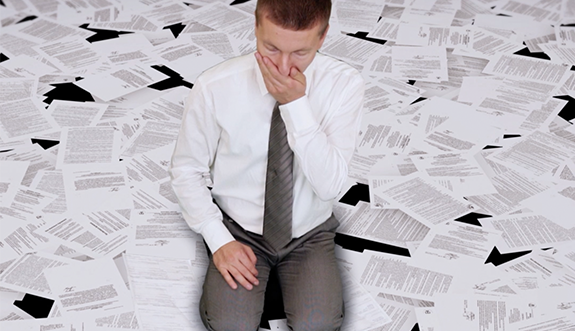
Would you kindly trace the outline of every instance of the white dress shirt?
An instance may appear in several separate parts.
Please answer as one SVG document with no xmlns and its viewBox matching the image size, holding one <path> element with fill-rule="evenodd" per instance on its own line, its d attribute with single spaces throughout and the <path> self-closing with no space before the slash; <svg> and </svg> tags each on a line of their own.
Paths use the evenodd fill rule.
<svg viewBox="0 0 575 331">
<path fill-rule="evenodd" d="M 263 232 L 264 201 L 268 145 L 272 111 L 276 102 L 267 89 L 253 53 L 228 60 L 206 71 L 198 77 L 185 102 L 185 110 L 170 169 L 173 187 L 181 206 L 184 219 L 194 231 L 201 234 L 212 252 L 234 239 L 223 223 L 223 217 L 219 207 L 245 230 L 259 234 Z M 306 79 L 306 95 L 279 107 L 287 132 L 289 145 L 294 152 L 294 177 L 292 238 L 298 238 L 331 217 L 333 204 L 347 179 L 349 162 L 353 154 L 360 124 L 365 83 L 358 71 L 345 63 L 318 53 L 304 72 Z M 211 193 L 202 174 L 209 172 L 213 187 Z"/>
</svg>

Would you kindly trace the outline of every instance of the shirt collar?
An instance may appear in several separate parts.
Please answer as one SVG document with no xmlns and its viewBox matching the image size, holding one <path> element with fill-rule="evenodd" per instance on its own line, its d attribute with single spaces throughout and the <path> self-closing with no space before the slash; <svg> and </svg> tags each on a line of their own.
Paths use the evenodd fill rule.
<svg viewBox="0 0 575 331">
<path fill-rule="evenodd" d="M 253 63 L 255 70 L 256 79 L 261 95 L 265 95 L 269 93 L 265 85 L 262 74 L 256 59 L 255 56 L 252 56 Z M 306 95 L 309 95 L 310 83 L 312 80 L 316 59 L 319 53 L 316 53 L 314 58 L 308 67 L 304 70 L 304 74 L 306 77 Z"/>
</svg>

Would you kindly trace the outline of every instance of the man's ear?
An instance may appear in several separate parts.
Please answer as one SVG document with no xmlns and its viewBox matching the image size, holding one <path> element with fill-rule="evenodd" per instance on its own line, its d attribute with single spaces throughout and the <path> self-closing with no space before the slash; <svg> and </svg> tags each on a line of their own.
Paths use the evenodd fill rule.
<svg viewBox="0 0 575 331">
<path fill-rule="evenodd" d="M 327 35 L 328 31 L 330 27 L 329 22 L 328 24 L 325 29 L 325 30 L 320 38 L 319 45 L 318 49 L 321 48 L 324 42 Z"/>
</svg>

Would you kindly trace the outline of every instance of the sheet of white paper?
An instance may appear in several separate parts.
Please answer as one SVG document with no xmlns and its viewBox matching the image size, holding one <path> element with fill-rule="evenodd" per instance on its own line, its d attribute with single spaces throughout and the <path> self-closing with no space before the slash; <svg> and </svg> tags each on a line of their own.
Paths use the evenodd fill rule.
<svg viewBox="0 0 575 331">
<path fill-rule="evenodd" d="M 363 31 L 367 32 L 372 30 L 373 27 L 377 22 L 384 5 L 382 2 L 345 0 L 336 0 L 334 3 L 334 10 L 342 30 L 352 33 L 359 31 Z"/>
<path fill-rule="evenodd" d="M 47 110 L 60 127 L 81 126 L 95 126 L 109 106 L 107 104 L 103 104 L 87 102 L 77 102 L 62 100 L 53 100 Z"/>
<path fill-rule="evenodd" d="M 425 81 L 430 82 L 439 82 L 448 80 L 446 51 L 443 47 L 427 47 L 405 46 L 394 46 L 392 49 L 392 73 L 396 78 Z"/>
<path fill-rule="evenodd" d="M 114 212 L 108 211 L 90 213 L 86 215 L 77 214 L 73 218 L 69 217 L 55 219 L 55 221 L 47 223 L 37 231 L 50 238 L 54 241 L 67 246 L 92 258 L 111 257 L 115 256 L 125 250 L 129 235 L 129 224 L 126 219 Z"/>
<path fill-rule="evenodd" d="M 201 287 L 207 266 L 195 263 L 190 264 L 187 260 L 131 254 L 127 254 L 126 258 L 131 291 L 139 294 L 133 298 L 137 309 L 138 317 L 141 327 L 147 330 L 163 330 L 167 329 L 178 331 L 199 330 L 204 328 L 197 309 L 201 293 Z"/>
<path fill-rule="evenodd" d="M 459 27 L 446 27 L 425 25 L 413 24 L 400 24 L 398 30 L 396 42 L 397 45 L 428 46 L 441 46 L 451 48 L 458 46 L 464 48 L 471 46 L 473 35 L 471 28 Z"/>
<path fill-rule="evenodd" d="M 144 153 L 160 147 L 172 144 L 176 139 L 180 128 L 180 124 L 167 122 L 151 121 L 147 121 L 124 145 L 124 149 L 121 153 L 121 157 L 131 157 L 137 154 Z"/>
<path fill-rule="evenodd" d="M 473 225 L 456 222 L 448 222 L 433 227 L 422 241 L 414 255 L 412 255 L 412 264 L 432 268 L 438 268 L 464 274 L 483 264 L 491 252 L 493 248 L 501 236 L 501 231 L 483 228 Z"/>
<path fill-rule="evenodd" d="M 64 172 L 64 181 L 69 211 L 76 211 L 83 212 L 103 210 L 109 210 L 128 209 L 133 208 L 133 205 L 127 181 L 126 171 L 124 165 L 119 163 L 118 164 L 100 165 L 92 170 L 69 170 Z"/>
<path fill-rule="evenodd" d="M 27 138 L 43 133 L 58 130 L 58 125 L 45 111 L 41 103 L 34 98 L 29 98 L 10 102 L 0 103 L 0 137 L 4 142 L 13 141 L 18 139 Z"/>
<path fill-rule="evenodd" d="M 101 55 L 92 48 L 90 43 L 80 37 L 72 37 L 68 38 L 65 38 L 39 45 L 34 48 L 35 50 L 63 72 L 78 74 L 84 74 L 89 72 L 97 66 L 101 64 L 102 59 Z"/>
<path fill-rule="evenodd" d="M 382 195 L 384 199 L 388 199 L 400 209 L 418 221 L 430 227 L 437 224 L 460 217 L 475 210 L 473 204 L 458 196 L 454 195 L 446 189 L 437 185 L 437 184 L 427 178 L 421 177 L 419 174 L 416 173 L 400 178 L 383 191 Z"/>
<path fill-rule="evenodd" d="M 62 174 L 62 170 L 47 170 L 41 169 L 36 175 L 30 186 L 30 188 L 50 193 L 57 195 L 57 198 L 48 204 L 42 211 L 47 213 L 58 214 L 62 214 L 67 210 L 66 201 L 66 191 L 64 188 L 64 177 Z"/>
<path fill-rule="evenodd" d="M 494 194 L 476 195 L 468 196 L 465 198 L 491 215 L 500 215 L 514 210 L 518 208 L 520 202 L 549 188 L 551 184 L 509 169 L 492 177 L 491 180 L 498 192 Z"/>
<path fill-rule="evenodd" d="M 131 158 L 126 166 L 128 176 L 131 181 L 143 182 L 142 181 L 151 183 L 161 181 L 169 178 L 168 168 L 174 150 L 175 142 L 174 143 L 154 149 L 146 153 L 138 154 Z"/>
<path fill-rule="evenodd" d="M 126 287 L 112 259 L 98 259 L 90 261 L 51 268 L 44 273 L 52 294 L 58 302 L 62 316 L 87 319 L 110 314 L 133 310 L 132 295 Z"/>
<path fill-rule="evenodd" d="M 370 291 L 377 291 L 420 299 L 427 300 L 431 299 L 436 295 L 442 293 L 448 293 L 450 287 L 455 285 L 459 279 L 449 274 L 437 272 L 427 269 L 409 265 L 409 258 L 402 256 L 388 254 L 384 253 L 365 251 L 364 254 L 370 259 L 365 259 L 359 262 L 354 267 L 351 272 L 354 277 L 365 287 Z"/>
<path fill-rule="evenodd" d="M 176 211 L 165 210 L 163 211 L 142 211 L 134 212 L 130 219 L 132 235 L 128 243 L 126 250 L 127 254 L 135 254 L 183 259 L 187 259 L 194 260 L 196 254 L 195 249 L 197 241 L 203 242 L 201 236 L 192 231 L 189 226 L 182 217 L 181 213 Z"/>
<path fill-rule="evenodd" d="M 90 76 L 80 81 L 75 82 L 75 84 L 100 98 L 104 101 L 108 101 L 136 91 L 166 78 L 166 75 L 148 66 L 133 63 L 129 65 L 115 67 L 108 72 Z"/>
<path fill-rule="evenodd" d="M 14 290 L 29 293 L 43 297 L 53 297 L 50 288 L 44 275 L 44 271 L 53 268 L 72 264 L 81 265 L 81 262 L 41 252 L 26 253 L 12 263 L 0 276 L 0 286 Z"/>
<path fill-rule="evenodd" d="M 353 213 L 344 219 L 340 219 L 340 225 L 336 232 L 353 236 L 372 240 L 402 247 L 404 246 L 403 242 L 408 241 L 419 241 L 423 239 L 429 230 L 429 228 L 401 211 L 397 209 L 371 209 L 368 203 L 360 201 L 354 210 Z"/>
<path fill-rule="evenodd" d="M 440 329 L 448 331 L 465 329 L 466 330 L 489 331 L 513 329 L 513 323 L 523 320 L 539 318 L 540 314 L 540 308 L 535 297 L 529 299 L 524 296 L 520 297 L 516 296 L 499 296 L 472 294 L 455 294 L 448 296 L 437 296 L 435 310 L 439 316 L 452 315 L 449 319 L 446 318 L 440 319 Z"/>
<path fill-rule="evenodd" d="M 12 202 L 20 187 L 19 182 L 20 184 L 22 180 L 30 163 L 29 161 L 0 161 L 0 206 L 6 207 L 10 206 Z"/>
<path fill-rule="evenodd" d="M 534 132 L 520 140 L 512 146 L 501 150 L 494 153 L 488 157 L 497 162 L 505 163 L 508 167 L 535 177 L 548 173 L 565 161 L 575 155 L 575 143 L 561 137 L 541 131 L 534 131 Z"/>
<path fill-rule="evenodd" d="M 120 142 L 120 134 L 115 128 L 111 127 L 98 126 L 96 127 L 67 127 L 63 128 L 61 138 L 62 142 L 59 148 L 56 168 L 60 169 L 64 167 L 94 167 L 101 164 L 116 164 L 119 162 Z"/>
<path fill-rule="evenodd" d="M 341 267 L 340 271 L 342 279 L 345 311 L 345 318 L 341 329 L 350 331 L 355 330 L 370 330 L 384 326 L 391 323 L 391 319 L 387 314 L 366 289 L 361 286 L 357 280 L 353 278 L 349 271 Z"/>
<path fill-rule="evenodd" d="M 534 212 L 543 216 L 563 228 L 570 229 L 575 226 L 569 216 L 575 212 L 575 183 L 562 183 L 548 190 L 522 201 L 522 206 L 528 208 Z"/>
</svg>

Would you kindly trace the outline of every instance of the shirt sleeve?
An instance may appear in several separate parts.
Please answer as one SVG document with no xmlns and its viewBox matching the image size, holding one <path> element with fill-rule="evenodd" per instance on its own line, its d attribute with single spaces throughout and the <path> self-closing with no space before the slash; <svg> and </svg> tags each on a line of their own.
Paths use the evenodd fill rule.
<svg viewBox="0 0 575 331">
<path fill-rule="evenodd" d="M 208 173 L 213 163 L 221 131 L 215 117 L 213 104 L 207 91 L 202 85 L 200 76 L 184 102 L 185 107 L 180 131 L 178 136 L 169 171 L 171 178 L 171 183 L 180 205 L 184 219 L 192 230 L 202 235 L 212 253 L 216 251 L 225 244 L 235 240 L 223 223 L 223 214 L 213 200 L 211 193 L 202 174 Z"/>
<path fill-rule="evenodd" d="M 288 141 L 301 166 L 303 172 L 317 195 L 321 200 L 328 201 L 336 198 L 341 191 L 348 176 L 348 166 L 355 149 L 356 140 L 361 123 L 364 89 L 364 82 L 358 72 L 355 76 L 351 74 L 345 82 L 344 87 L 339 95 L 335 96 L 336 100 L 332 104 L 330 111 L 322 121 L 327 121 L 325 125 L 321 126 L 313 114 L 311 105 L 307 95 L 279 107 L 288 133 Z"/>
</svg>

